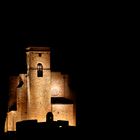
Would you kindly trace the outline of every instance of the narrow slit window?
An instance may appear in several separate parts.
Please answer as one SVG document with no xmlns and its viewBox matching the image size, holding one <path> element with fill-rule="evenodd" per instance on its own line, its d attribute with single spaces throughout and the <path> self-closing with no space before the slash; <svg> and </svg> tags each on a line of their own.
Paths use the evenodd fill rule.
<svg viewBox="0 0 140 140">
<path fill-rule="evenodd" d="M 43 54 L 39 53 L 39 57 L 43 56 L 41 55 Z"/>
<path fill-rule="evenodd" d="M 43 77 L 43 65 L 40 63 L 38 63 L 37 66 L 37 77 Z"/>
</svg>

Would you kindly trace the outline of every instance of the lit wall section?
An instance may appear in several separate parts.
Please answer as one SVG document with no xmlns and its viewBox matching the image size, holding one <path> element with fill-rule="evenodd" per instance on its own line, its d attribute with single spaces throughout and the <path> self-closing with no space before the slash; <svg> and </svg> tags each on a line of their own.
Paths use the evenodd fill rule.
<svg viewBox="0 0 140 140">
<path fill-rule="evenodd" d="M 10 131 L 16 131 L 16 126 L 17 118 L 16 114 L 17 116 L 16 111 L 11 111 L 7 113 L 7 116 L 5 124 L 5 132 Z"/>
<path fill-rule="evenodd" d="M 27 118 L 27 80 L 26 76 L 28 75 L 25 74 L 20 74 L 19 77 L 19 84 L 17 90 L 17 121 L 26 120 Z"/>
<path fill-rule="evenodd" d="M 54 97 L 64 97 L 64 81 L 63 77 L 60 72 L 52 72 L 51 75 L 51 96 Z"/>
<path fill-rule="evenodd" d="M 73 104 L 53 104 L 52 106 L 52 110 L 54 117 L 54 121 L 60 120 L 64 120 L 69 121 L 69 125 L 71 126 L 75 126 L 76 125 L 75 122 L 73 111 L 74 111 L 73 108 Z"/>
<path fill-rule="evenodd" d="M 17 108 L 17 89 L 19 78 L 19 77 L 15 75 L 16 76 L 10 76 L 9 81 L 9 93 L 8 106 L 8 110 L 5 123 L 5 131 L 4 129 L 5 133 L 7 131 L 15 131 L 16 120 L 17 118 L 16 112 Z"/>
</svg>

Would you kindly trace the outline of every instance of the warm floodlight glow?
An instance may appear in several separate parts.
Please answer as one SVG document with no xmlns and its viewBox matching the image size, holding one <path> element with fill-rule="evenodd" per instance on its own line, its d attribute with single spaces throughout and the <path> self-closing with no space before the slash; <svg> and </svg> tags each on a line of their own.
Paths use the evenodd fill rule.
<svg viewBox="0 0 140 140">
<path fill-rule="evenodd" d="M 54 121 L 61 120 L 68 121 L 70 126 L 75 126 L 76 124 L 76 115 L 75 106 L 74 102 L 65 103 L 62 99 L 58 104 L 58 99 L 63 98 L 69 100 L 74 101 L 73 96 L 71 96 L 71 94 L 68 83 L 68 76 L 64 75 L 60 72 L 52 72 L 50 69 L 50 49 L 46 47 L 30 47 L 26 49 L 27 67 L 27 73 L 25 74 L 20 74 L 16 76 L 11 76 L 10 81 L 9 97 L 7 119 L 6 117 L 5 127 L 5 131 L 15 131 L 16 129 L 16 122 L 18 122 L 24 120 L 37 120 L 37 122 L 46 122 L 46 115 L 48 112 L 52 112 Z M 51 102 L 51 98 L 55 98 L 56 103 Z M 61 126 L 60 124 L 59 128 L 63 127 L 63 125 Z"/>
<path fill-rule="evenodd" d="M 73 104 L 53 104 L 52 106 L 53 110 L 54 118 L 55 121 L 59 120 L 63 120 L 67 121 L 68 120 L 69 121 L 69 125 L 73 126 L 77 125 L 76 124 L 74 117 L 75 117 L 74 114 L 74 109 Z"/>
<path fill-rule="evenodd" d="M 59 72 L 52 72 L 51 75 L 51 96 L 54 97 L 59 96 L 60 97 L 64 97 L 64 80 L 62 74 Z"/>
<path fill-rule="evenodd" d="M 51 92 L 53 95 L 54 96 L 58 96 L 60 91 L 61 90 L 59 85 L 55 84 L 57 85 L 55 85 L 51 88 Z"/>
</svg>

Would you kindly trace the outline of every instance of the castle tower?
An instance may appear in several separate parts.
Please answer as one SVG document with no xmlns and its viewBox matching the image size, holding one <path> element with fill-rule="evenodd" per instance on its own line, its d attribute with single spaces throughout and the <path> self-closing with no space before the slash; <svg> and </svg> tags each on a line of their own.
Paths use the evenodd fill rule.
<svg viewBox="0 0 140 140">
<path fill-rule="evenodd" d="M 47 47 L 29 47 L 27 48 L 26 49 L 27 67 L 27 90 L 28 88 L 27 95 L 27 111 L 28 119 L 37 119 L 39 123 L 40 122 L 46 121 L 46 114 L 51 111 L 51 103 L 50 84 L 50 80 L 51 76 L 50 67 L 50 49 Z"/>
</svg>

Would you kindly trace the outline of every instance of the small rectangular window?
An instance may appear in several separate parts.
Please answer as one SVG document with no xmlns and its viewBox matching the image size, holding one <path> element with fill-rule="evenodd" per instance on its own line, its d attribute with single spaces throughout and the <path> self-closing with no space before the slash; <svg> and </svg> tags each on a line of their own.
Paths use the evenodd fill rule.
<svg viewBox="0 0 140 140">
<path fill-rule="evenodd" d="M 38 78 L 39 77 L 43 77 L 43 71 L 42 70 L 38 70 L 37 73 Z"/>
<path fill-rule="evenodd" d="M 39 53 L 39 57 L 43 56 L 41 55 L 43 54 Z"/>
<path fill-rule="evenodd" d="M 37 76 L 39 77 L 43 77 L 43 65 L 40 63 L 38 63 L 37 66 Z"/>
</svg>

